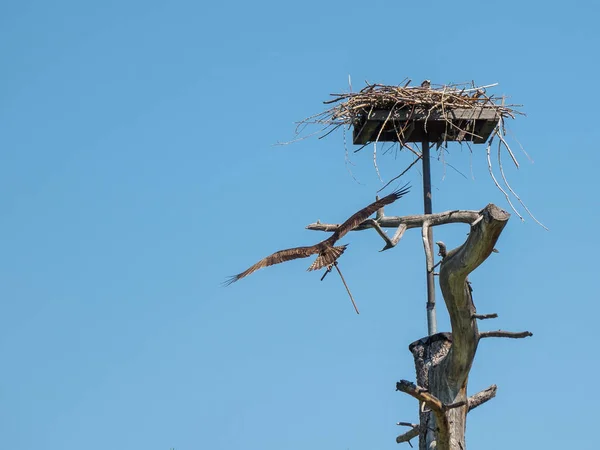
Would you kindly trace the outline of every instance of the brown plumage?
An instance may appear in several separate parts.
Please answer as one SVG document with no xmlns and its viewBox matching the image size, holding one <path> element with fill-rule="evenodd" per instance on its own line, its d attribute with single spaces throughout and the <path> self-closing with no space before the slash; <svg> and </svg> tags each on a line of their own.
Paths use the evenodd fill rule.
<svg viewBox="0 0 600 450">
<path fill-rule="evenodd" d="M 353 215 L 337 228 L 337 230 L 328 238 L 312 246 L 306 247 L 299 247 L 278 251 L 260 261 L 241 273 L 228 278 L 223 284 L 227 286 L 262 268 L 299 258 L 305 258 L 315 254 L 319 255 L 313 263 L 308 269 L 309 271 L 316 270 L 326 267 L 334 263 L 343 253 L 348 245 L 339 246 L 335 247 L 334 244 L 346 234 L 357 227 L 376 211 L 384 206 L 392 203 L 409 192 L 410 187 L 406 185 L 385 197 L 374 202 Z"/>
<path fill-rule="evenodd" d="M 245 271 L 229 278 L 223 284 L 227 286 L 262 268 L 288 261 L 295 259 L 304 258 L 308 257 L 314 254 L 327 254 L 327 259 L 333 262 L 343 253 L 347 245 L 329 248 L 326 240 L 315 245 L 307 247 L 298 247 L 279 251 L 263 259 L 249 268 Z M 308 270 L 315 270 L 310 268 Z"/>
</svg>

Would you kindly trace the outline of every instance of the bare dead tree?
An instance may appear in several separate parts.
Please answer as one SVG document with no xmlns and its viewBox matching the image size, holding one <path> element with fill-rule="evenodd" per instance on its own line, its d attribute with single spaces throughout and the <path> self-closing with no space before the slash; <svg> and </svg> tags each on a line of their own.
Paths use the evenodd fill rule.
<svg viewBox="0 0 600 450">
<path fill-rule="evenodd" d="M 494 252 L 496 243 L 511 214 L 490 203 L 480 211 L 455 210 L 442 213 L 399 217 L 386 217 L 383 210 L 378 211 L 376 219 L 365 220 L 356 230 L 375 229 L 385 242 L 384 250 L 394 247 L 409 228 L 421 228 L 429 267 L 433 268 L 433 255 L 429 254 L 428 228 L 450 223 L 465 223 L 470 225 L 470 232 L 465 242 L 455 249 L 447 250 L 445 244 L 439 242 L 441 260 L 439 281 L 445 304 L 450 316 L 452 332 L 430 335 L 410 344 L 409 349 L 413 355 L 416 369 L 416 383 L 401 379 L 396 385 L 396 390 L 403 392 L 419 401 L 419 425 L 400 421 L 399 425 L 409 426 L 410 430 L 396 438 L 396 443 L 408 442 L 419 435 L 419 450 L 466 450 L 465 431 L 467 413 L 495 396 L 497 388 L 493 385 L 469 398 L 467 394 L 468 378 L 480 339 L 495 337 L 520 338 L 531 336 L 530 332 L 514 332 L 502 331 L 478 332 L 478 320 L 496 318 L 496 314 L 477 314 L 468 277 L 479 266 Z M 307 229 L 322 231 L 335 231 L 338 225 L 332 224 L 312 223 Z M 390 239 L 382 228 L 396 228 L 394 236 Z"/>
</svg>

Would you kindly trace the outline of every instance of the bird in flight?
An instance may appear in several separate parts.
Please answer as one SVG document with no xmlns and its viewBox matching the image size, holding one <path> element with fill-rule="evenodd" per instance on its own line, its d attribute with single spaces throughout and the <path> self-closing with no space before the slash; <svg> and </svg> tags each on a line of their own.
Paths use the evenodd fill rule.
<svg viewBox="0 0 600 450">
<path fill-rule="evenodd" d="M 309 257 L 314 254 L 319 255 L 308 269 L 308 271 L 317 270 L 326 267 L 330 267 L 345 251 L 347 244 L 340 246 L 333 245 L 346 234 L 356 228 L 364 221 L 376 211 L 384 206 L 394 202 L 409 192 L 410 186 L 406 185 L 390 194 L 372 203 L 354 214 L 338 227 L 336 231 L 328 238 L 312 246 L 304 247 L 299 247 L 282 250 L 274 253 L 261 260 L 243 272 L 228 278 L 223 284 L 227 286 L 245 277 L 262 268 L 288 261 L 296 259 Z"/>
</svg>

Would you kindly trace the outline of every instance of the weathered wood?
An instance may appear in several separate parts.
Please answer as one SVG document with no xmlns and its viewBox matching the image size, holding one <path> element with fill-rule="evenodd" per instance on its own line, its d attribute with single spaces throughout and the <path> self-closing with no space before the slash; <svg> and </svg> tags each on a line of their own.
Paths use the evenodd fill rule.
<svg viewBox="0 0 600 450">
<path fill-rule="evenodd" d="M 468 410 L 469 412 L 473 409 L 488 401 L 496 396 L 497 389 L 497 385 L 492 385 L 486 389 L 477 393 L 472 396 L 468 397 Z"/>
<path fill-rule="evenodd" d="M 395 246 L 408 228 L 422 228 L 426 221 L 430 227 L 450 223 L 463 223 L 474 224 L 481 216 L 479 211 L 457 210 L 433 214 L 413 215 L 399 217 L 391 216 L 386 216 L 381 212 L 376 220 L 372 219 L 367 219 L 352 231 L 374 228 L 387 244 L 382 250 L 386 250 Z M 340 224 L 325 224 L 317 222 L 306 226 L 306 229 L 317 231 L 334 232 L 339 228 Z M 383 228 L 398 228 L 395 234 L 391 239 L 384 234 Z"/>
<path fill-rule="evenodd" d="M 519 339 L 533 336 L 533 333 L 528 331 L 520 332 L 512 332 L 500 330 L 495 331 L 488 331 L 479 333 L 479 338 L 485 338 L 498 337 L 515 339 Z"/>
<path fill-rule="evenodd" d="M 421 339 L 409 345 L 409 349 L 413 355 L 415 363 L 417 384 L 426 387 L 430 385 L 429 377 L 431 368 L 445 358 L 451 347 L 452 338 L 450 333 L 437 333 L 437 334 Z M 429 450 L 426 446 L 428 442 L 432 442 L 436 440 L 436 434 L 435 419 L 432 412 L 419 408 L 420 427 L 419 442 L 419 450 Z"/>
<path fill-rule="evenodd" d="M 519 338 L 531 336 L 531 332 L 519 332 L 495 331 L 479 333 L 477 320 L 496 318 L 496 314 L 477 315 L 468 276 L 494 252 L 495 244 L 511 215 L 491 203 L 480 211 L 455 210 L 441 213 L 395 217 L 385 216 L 384 211 L 379 211 L 376 219 L 370 219 L 362 223 L 357 229 L 375 228 L 387 244 L 384 250 L 397 243 L 396 236 L 390 240 L 381 228 L 397 228 L 396 235 L 401 236 L 408 228 L 428 227 L 450 223 L 470 223 L 470 230 L 467 240 L 459 247 L 449 251 L 443 242 L 438 243 L 442 257 L 439 280 L 444 301 L 449 313 L 452 333 L 437 333 L 412 343 L 409 348 L 414 358 L 416 370 L 416 385 L 406 381 L 400 381 L 396 388 L 420 400 L 420 425 L 397 438 L 397 442 L 406 442 L 419 431 L 419 450 L 466 450 L 465 433 L 467 412 L 494 397 L 496 393 L 496 385 L 467 398 L 467 381 L 479 340 L 486 337 L 498 337 Z M 339 225 L 316 223 L 307 226 L 308 229 L 333 232 Z"/>
<path fill-rule="evenodd" d="M 467 395 L 467 381 L 479 340 L 477 321 L 474 317 L 476 311 L 467 281 L 468 275 L 478 267 L 491 253 L 510 215 L 494 205 L 490 204 L 481 211 L 481 220 L 476 220 L 465 243 L 459 247 L 448 252 L 441 265 L 439 279 L 444 300 L 450 316 L 452 334 L 439 333 L 411 344 L 409 348 L 414 356 L 417 373 L 417 383 L 424 388 L 444 405 L 460 405 L 444 410 L 444 423 L 440 424 L 439 413 L 420 411 L 420 450 L 429 450 L 434 445 L 437 450 L 466 450 L 465 436 L 466 414 L 470 407 Z M 445 423 L 449 424 L 448 432 L 445 429 Z"/>
<path fill-rule="evenodd" d="M 453 210 L 440 213 L 426 215 L 422 214 L 417 215 L 397 216 L 384 216 L 377 220 L 380 227 L 385 228 L 396 228 L 402 224 L 406 225 L 407 229 L 414 228 L 422 228 L 424 221 L 428 221 L 430 226 L 434 226 L 451 223 L 474 223 L 480 216 L 480 211 L 468 210 Z M 316 222 L 306 226 L 307 230 L 334 232 L 339 228 L 340 224 L 327 224 Z M 365 230 L 373 227 L 373 219 L 369 219 L 351 231 Z"/>
<path fill-rule="evenodd" d="M 405 433 L 396 437 L 396 443 L 409 442 L 410 445 L 410 440 L 418 436 L 419 436 L 420 429 L 419 425 L 412 425 L 412 429 Z M 411 446 L 412 448 L 412 443 Z"/>
<path fill-rule="evenodd" d="M 470 120 L 474 119 L 487 120 L 498 120 L 498 114 L 494 109 L 488 108 L 462 108 L 445 111 L 445 117 L 458 120 Z M 391 120 L 424 120 L 428 118 L 428 120 L 439 120 L 444 118 L 444 114 L 440 111 L 416 111 L 412 113 L 407 109 L 402 109 L 394 112 L 390 117 Z M 378 121 L 383 122 L 389 117 L 389 110 L 374 110 L 367 116 L 367 120 Z"/>
<path fill-rule="evenodd" d="M 356 120 L 353 131 L 353 144 L 362 145 L 377 140 L 383 142 L 396 142 L 400 140 L 404 142 L 421 142 L 426 139 L 430 142 L 449 141 L 472 141 L 476 143 L 485 143 L 501 118 L 493 108 L 476 107 L 471 109 L 457 109 L 444 111 L 436 110 L 431 111 L 423 110 L 399 109 L 390 114 L 390 110 L 375 110 L 368 113 Z"/>
<path fill-rule="evenodd" d="M 482 320 L 493 319 L 498 317 L 498 314 L 496 313 L 493 313 L 489 314 L 473 314 L 472 318 L 473 317 L 475 319 Z"/>
</svg>

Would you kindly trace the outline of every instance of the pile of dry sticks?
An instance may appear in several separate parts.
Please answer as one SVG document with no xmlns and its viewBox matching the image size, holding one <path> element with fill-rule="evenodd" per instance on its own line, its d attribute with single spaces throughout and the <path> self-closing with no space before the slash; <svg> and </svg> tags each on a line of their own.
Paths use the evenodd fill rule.
<svg viewBox="0 0 600 450">
<path fill-rule="evenodd" d="M 358 92 L 330 94 L 336 98 L 323 102 L 332 106 L 328 109 L 305 119 L 299 123 L 299 127 L 309 124 L 320 124 L 324 126 L 323 131 L 332 127 L 327 134 L 344 125 L 356 125 L 377 110 L 384 110 L 389 112 L 389 117 L 393 118 L 399 111 L 406 111 L 410 114 L 419 113 L 427 115 L 438 114 L 443 118 L 449 119 L 449 114 L 453 111 L 459 109 L 482 109 L 493 110 L 502 120 L 509 117 L 514 119 L 517 114 L 524 114 L 516 109 L 522 105 L 505 105 L 505 98 L 487 94 L 485 90 L 498 84 L 477 87 L 473 84 L 432 85 L 426 81 L 420 86 L 409 86 L 411 80 L 407 80 L 403 85 L 393 86 L 378 84 L 369 84 Z"/>
<path fill-rule="evenodd" d="M 299 122 L 296 129 L 296 136 L 302 135 L 306 126 L 313 125 L 321 126 L 316 132 L 322 138 L 341 127 L 360 127 L 377 111 L 384 111 L 387 116 L 374 141 L 373 162 L 378 175 L 379 171 L 377 164 L 377 143 L 382 132 L 393 129 L 400 149 L 405 148 L 417 157 L 406 169 L 387 183 L 382 189 L 407 172 L 422 156 L 421 152 L 410 145 L 407 130 L 415 120 L 425 121 L 425 128 L 429 119 L 446 122 L 446 130 L 441 140 L 437 142 L 437 149 L 451 141 L 465 142 L 470 147 L 469 141 L 477 137 L 472 128 L 474 121 L 470 120 L 460 121 L 455 120 L 455 111 L 492 111 L 499 122 L 489 136 L 486 150 L 489 173 L 495 185 L 504 195 L 514 212 L 524 220 L 511 201 L 511 196 L 516 199 L 533 219 L 545 228 L 532 214 L 509 184 L 502 165 L 501 156 L 504 150 L 518 169 L 519 164 L 515 155 L 507 141 L 505 119 L 525 114 L 517 109 L 523 105 L 506 104 L 506 97 L 488 94 L 487 89 L 497 86 L 497 83 L 477 87 L 473 82 L 441 85 L 431 84 L 427 79 L 419 86 L 410 86 L 411 80 L 405 80 L 398 86 L 369 83 L 358 92 L 330 94 L 334 98 L 324 102 L 329 108 Z M 491 156 L 494 140 L 497 144 L 497 163 L 504 188 L 494 174 Z M 354 151 L 359 152 L 367 144 Z M 397 127 L 397 122 L 402 123 L 401 127 Z M 441 159 L 445 158 L 442 152 Z"/>
</svg>

